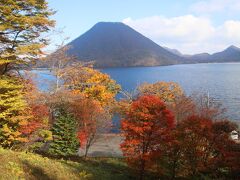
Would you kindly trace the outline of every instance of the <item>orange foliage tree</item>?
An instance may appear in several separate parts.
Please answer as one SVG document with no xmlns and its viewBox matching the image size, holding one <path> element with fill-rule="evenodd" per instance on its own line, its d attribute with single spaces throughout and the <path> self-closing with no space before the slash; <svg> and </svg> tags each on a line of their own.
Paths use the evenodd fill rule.
<svg viewBox="0 0 240 180">
<path fill-rule="evenodd" d="M 174 117 L 172 113 L 168 110 L 166 106 L 159 97 L 150 95 L 146 95 L 141 97 L 140 97 L 132 103 L 129 109 L 126 113 L 125 118 L 121 122 L 121 127 L 124 138 L 124 142 L 120 145 L 124 155 L 127 159 L 128 163 L 139 171 L 140 180 L 142 179 L 147 168 L 151 166 L 153 161 L 152 161 L 155 156 L 159 156 L 161 153 L 161 144 L 171 139 L 168 135 L 170 130 L 174 127 Z"/>
<path fill-rule="evenodd" d="M 24 81 L 24 99 L 26 100 L 27 106 L 21 113 L 22 118 L 24 119 L 22 123 L 21 124 L 20 133 L 21 131 L 23 137 L 27 138 L 25 145 L 27 147 L 37 141 L 43 140 L 45 137 L 41 137 L 41 135 L 44 136 L 47 134 L 50 135 L 50 132 L 46 132 L 50 127 L 49 121 L 50 117 L 50 112 L 49 108 L 45 103 L 45 98 L 43 95 L 37 88 L 30 78 L 28 77 L 29 78 Z M 51 139 L 51 137 L 46 137 L 47 138 Z"/>
<path fill-rule="evenodd" d="M 104 110 L 99 102 L 94 100 L 85 98 L 81 98 L 72 102 L 69 109 L 73 114 L 74 115 L 78 125 L 78 136 L 80 143 L 80 147 L 85 150 L 84 156 L 86 157 L 89 149 L 95 141 L 98 134 L 106 132 L 110 129 L 111 125 L 111 116 Z"/>
</svg>

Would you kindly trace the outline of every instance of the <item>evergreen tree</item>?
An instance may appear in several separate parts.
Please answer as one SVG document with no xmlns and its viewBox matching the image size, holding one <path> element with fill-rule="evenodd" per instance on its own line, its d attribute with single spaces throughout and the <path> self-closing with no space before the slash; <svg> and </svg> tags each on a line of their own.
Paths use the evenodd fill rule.
<svg viewBox="0 0 240 180">
<path fill-rule="evenodd" d="M 74 118 L 71 114 L 67 113 L 62 110 L 61 110 L 58 116 L 57 117 L 56 122 L 53 126 L 52 130 L 53 136 L 53 141 L 51 145 L 49 150 L 50 154 L 57 155 L 67 156 L 76 154 L 79 147 L 79 142 L 77 136 L 77 126 L 76 122 Z"/>
</svg>

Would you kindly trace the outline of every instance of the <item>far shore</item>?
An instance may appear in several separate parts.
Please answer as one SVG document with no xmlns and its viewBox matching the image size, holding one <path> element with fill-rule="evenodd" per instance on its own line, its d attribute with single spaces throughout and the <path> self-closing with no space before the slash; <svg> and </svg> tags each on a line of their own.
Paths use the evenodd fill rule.
<svg viewBox="0 0 240 180">
<path fill-rule="evenodd" d="M 148 66 L 124 66 L 108 67 L 97 67 L 95 68 L 99 70 L 103 69 L 107 69 L 122 68 L 145 68 L 158 67 L 173 66 L 189 65 L 193 65 L 206 64 L 240 64 L 240 62 L 236 62 L 232 61 L 234 62 L 204 62 L 200 63 L 202 62 L 190 63 L 184 63 L 174 64 L 164 65 Z M 51 68 L 32 68 L 32 70 L 51 70 Z"/>
</svg>

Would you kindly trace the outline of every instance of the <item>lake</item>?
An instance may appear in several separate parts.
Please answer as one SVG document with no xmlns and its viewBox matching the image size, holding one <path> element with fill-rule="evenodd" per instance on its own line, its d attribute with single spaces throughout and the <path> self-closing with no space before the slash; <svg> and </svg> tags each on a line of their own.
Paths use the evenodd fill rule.
<svg viewBox="0 0 240 180">
<path fill-rule="evenodd" d="M 214 100 L 221 103 L 228 110 L 227 113 L 228 117 L 236 121 L 240 120 L 240 63 L 221 63 L 216 64 L 197 64 L 175 65 L 170 66 L 150 67 L 119 68 L 113 68 L 103 69 L 100 71 L 107 73 L 121 85 L 123 90 L 129 91 L 133 91 L 140 83 L 146 82 L 153 83 L 159 81 L 171 81 L 179 83 L 184 90 L 186 94 L 191 94 L 195 92 L 205 93 L 209 93 L 210 97 L 214 98 Z M 55 79 L 48 71 L 36 71 L 38 75 L 38 80 L 46 79 L 46 81 Z M 45 83 L 40 83 L 39 86 L 42 89 L 46 89 L 48 85 Z"/>
</svg>

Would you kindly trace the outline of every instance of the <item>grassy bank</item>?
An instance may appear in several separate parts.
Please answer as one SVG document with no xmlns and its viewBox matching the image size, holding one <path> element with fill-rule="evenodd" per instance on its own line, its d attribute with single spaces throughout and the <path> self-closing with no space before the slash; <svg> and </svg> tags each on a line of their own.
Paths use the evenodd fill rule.
<svg viewBox="0 0 240 180">
<path fill-rule="evenodd" d="M 0 149 L 0 179 L 8 180 L 19 179 L 58 179 L 63 180 L 72 179 L 92 179 L 105 180 L 112 179 L 110 180 L 119 179 L 129 179 L 133 178 L 130 174 L 126 164 L 124 163 L 122 159 L 114 158 L 93 158 L 85 160 L 79 158 L 78 162 L 75 162 L 67 160 L 61 160 L 51 159 L 34 154 L 22 152 L 16 152 L 8 150 Z"/>
</svg>

